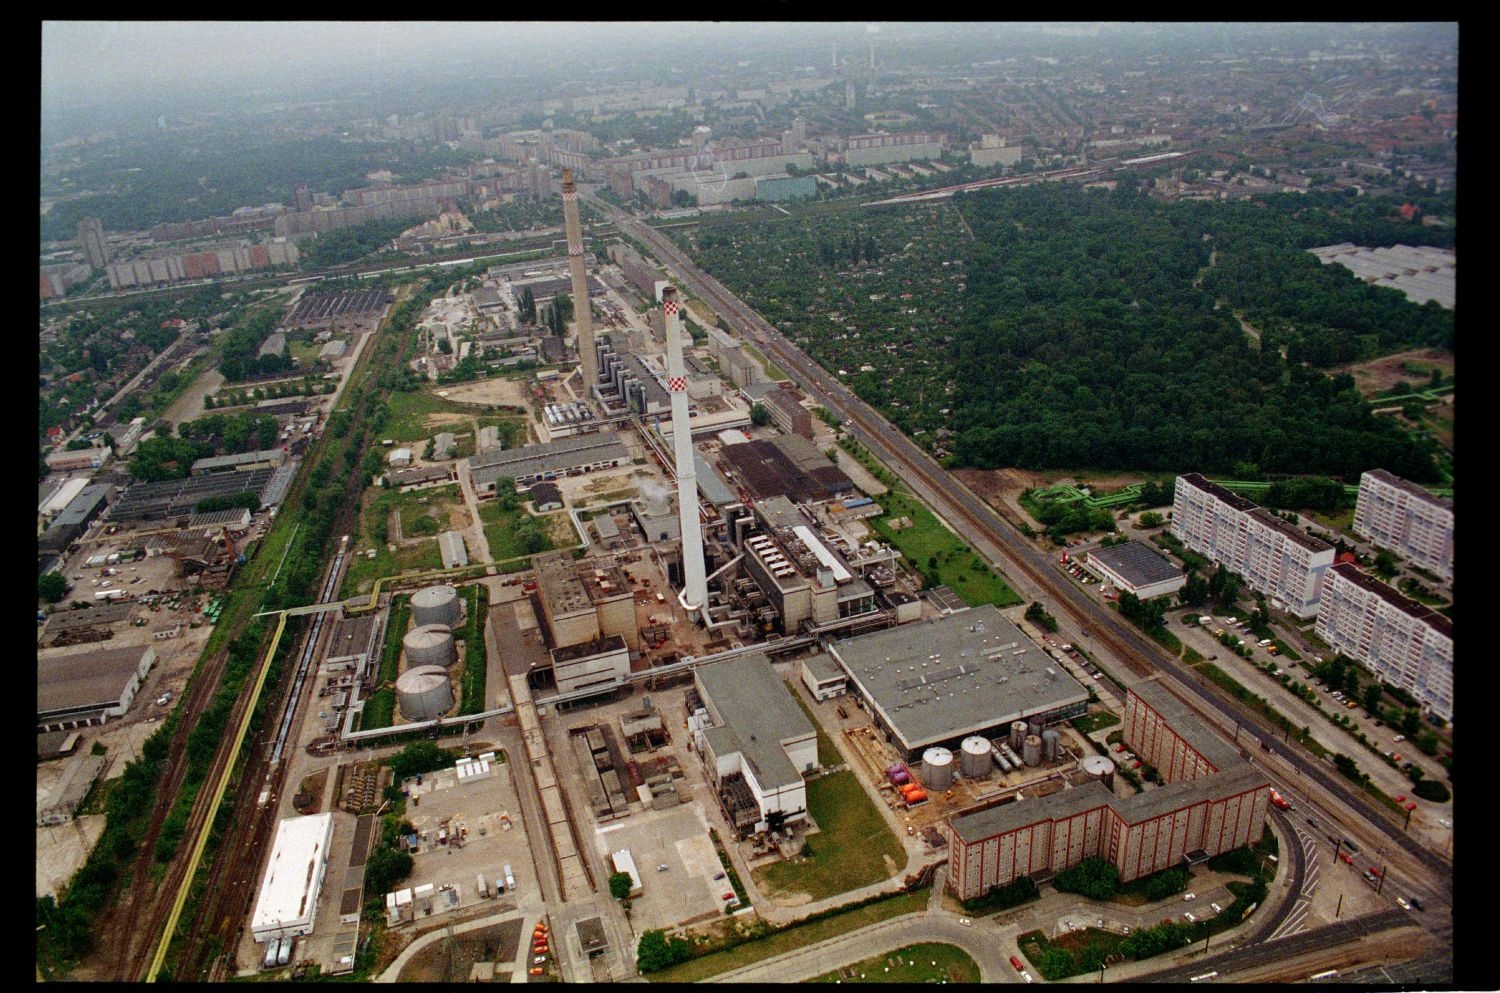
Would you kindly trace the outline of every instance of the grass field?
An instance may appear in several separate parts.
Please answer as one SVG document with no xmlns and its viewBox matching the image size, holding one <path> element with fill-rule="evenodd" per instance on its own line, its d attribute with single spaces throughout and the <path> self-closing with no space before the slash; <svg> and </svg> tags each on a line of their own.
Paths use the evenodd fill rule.
<svg viewBox="0 0 1500 993">
<path fill-rule="evenodd" d="M 649 975 L 649 981 L 681 983 L 695 982 L 834 937 L 891 918 L 925 911 L 930 894 L 928 890 L 920 890 L 803 925 L 793 926 L 762 939 L 748 942 L 731 949 L 712 953 Z"/>
<path fill-rule="evenodd" d="M 815 978 L 809 982 L 876 983 L 977 983 L 980 979 L 980 970 L 970 955 L 955 946 L 941 943 L 921 943 L 894 950 L 890 953 L 874 956 Z"/>
<path fill-rule="evenodd" d="M 817 733 L 818 763 L 825 768 L 831 768 L 842 763 L 842 756 L 800 694 L 796 686 L 788 681 L 788 690 L 805 714 Z"/>
<path fill-rule="evenodd" d="M 753 870 L 754 881 L 770 895 L 805 893 L 815 901 L 889 878 L 905 867 L 905 851 L 859 783 L 854 772 L 846 770 L 809 782 L 806 789 L 809 813 L 822 831 L 807 838 L 813 856 L 780 862 Z"/>
<path fill-rule="evenodd" d="M 387 406 L 387 420 L 380 430 L 380 437 L 405 442 L 416 442 L 430 437 L 439 429 L 427 421 L 430 414 L 459 414 L 472 415 L 478 410 L 475 406 L 450 402 L 423 389 L 410 392 L 391 392 Z"/>
<path fill-rule="evenodd" d="M 1089 734 L 1099 729 L 1116 725 L 1121 723 L 1121 718 L 1104 710 L 1072 719 L 1073 728 L 1083 734 Z"/>
<path fill-rule="evenodd" d="M 742 339 L 743 348 L 761 365 L 768 378 L 777 382 L 784 381 L 789 377 L 775 365 L 751 343 Z"/>
<path fill-rule="evenodd" d="M 411 529 L 416 522 L 424 517 L 436 524 L 423 529 L 434 535 L 448 528 L 448 510 L 463 506 L 458 486 L 453 485 L 406 491 L 371 489 L 364 494 L 354 558 L 344 580 L 342 594 L 346 598 L 357 593 L 368 592 L 376 578 L 408 570 L 441 568 L 442 561 L 435 537 L 425 537 L 413 546 L 399 547 L 393 554 L 389 548 L 388 518 L 393 511 L 399 514 L 405 537 L 417 537 Z M 373 561 L 364 553 L 373 547 L 377 553 Z"/>
<path fill-rule="evenodd" d="M 874 520 L 873 525 L 882 538 L 900 550 L 910 563 L 923 572 L 932 585 L 949 585 L 970 607 L 989 602 L 1003 608 L 1021 603 L 1022 599 L 973 552 L 960 538 L 941 523 L 934 514 L 912 496 L 904 491 L 892 491 L 883 496 L 881 503 L 888 515 Z M 889 519 L 909 517 L 913 526 L 897 531 L 890 530 Z"/>
<path fill-rule="evenodd" d="M 564 520 L 564 525 L 571 531 L 565 512 L 532 519 L 521 509 L 506 512 L 499 501 L 492 500 L 480 504 L 480 516 L 488 544 L 492 561 L 498 562 L 529 554 L 517 538 L 517 526 L 524 520 L 534 520 L 547 540 L 546 550 L 556 546 L 552 537 L 555 518 L 561 516 Z"/>
</svg>

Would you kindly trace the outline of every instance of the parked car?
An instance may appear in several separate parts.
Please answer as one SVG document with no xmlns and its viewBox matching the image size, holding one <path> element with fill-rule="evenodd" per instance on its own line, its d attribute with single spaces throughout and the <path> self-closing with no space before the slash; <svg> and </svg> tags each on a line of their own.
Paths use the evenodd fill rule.
<svg viewBox="0 0 1500 993">
<path fill-rule="evenodd" d="M 1017 956 L 1011 955 L 1009 961 L 1018 972 L 1024 971 L 1024 967 L 1020 959 Z"/>
<path fill-rule="evenodd" d="M 714 880 L 722 880 L 726 878 L 726 873 L 720 872 L 714 876 Z"/>
<path fill-rule="evenodd" d="M 1023 970 L 1021 973 L 1023 980 L 1027 983 L 1032 983 L 1033 979 L 1031 975 L 1028 971 Z"/>
<path fill-rule="evenodd" d="M 1193 913 L 1187 911 L 1184 915 L 1185 919 L 1190 923 L 1196 923 L 1197 919 Z"/>
<path fill-rule="evenodd" d="M 1405 735 L 1397 735 L 1393 738 L 1393 742 L 1397 743 L 1401 742 L 1405 740 Z"/>
<path fill-rule="evenodd" d="M 1355 864 L 1353 857 L 1346 852 L 1339 852 L 1339 859 L 1345 863 L 1351 865 Z"/>
<path fill-rule="evenodd" d="M 966 918 L 960 918 L 959 923 L 961 926 L 972 927 L 973 923 L 972 919 Z"/>
<path fill-rule="evenodd" d="M 1191 892 L 1183 894 L 1183 901 L 1191 901 L 1196 899 L 1196 894 Z"/>
<path fill-rule="evenodd" d="M 529 975 L 534 976 L 540 976 L 544 974 L 545 970 L 540 967 L 532 967 L 529 971 Z"/>
<path fill-rule="evenodd" d="M 1403 897 L 1398 896 L 1395 901 L 1403 910 L 1410 910 L 1412 905 Z"/>
<path fill-rule="evenodd" d="M 1416 802 L 1409 802 L 1405 805 L 1405 809 L 1409 811 L 1413 811 L 1418 808 Z"/>
<path fill-rule="evenodd" d="M 1222 908 L 1215 902 L 1211 902 L 1210 906 L 1216 915 L 1222 913 Z"/>
</svg>

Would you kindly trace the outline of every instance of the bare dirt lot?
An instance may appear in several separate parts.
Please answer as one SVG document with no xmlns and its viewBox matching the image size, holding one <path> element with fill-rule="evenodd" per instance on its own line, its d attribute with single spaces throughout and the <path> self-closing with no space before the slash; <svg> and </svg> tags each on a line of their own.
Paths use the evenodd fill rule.
<svg viewBox="0 0 1500 993">
<path fill-rule="evenodd" d="M 449 386 L 445 388 L 446 399 L 453 402 L 484 405 L 497 404 L 527 407 L 528 401 L 524 384 L 521 380 L 506 378 L 495 378 L 486 380 Z"/>
<path fill-rule="evenodd" d="M 1397 382 L 1404 381 L 1420 388 L 1426 387 L 1430 373 L 1422 370 L 1440 369 L 1445 377 L 1453 377 L 1455 358 L 1453 353 L 1435 349 L 1418 349 L 1388 356 L 1367 362 L 1332 369 L 1333 374 L 1348 373 L 1355 379 L 1357 389 L 1364 397 L 1371 397 L 1394 386 Z M 1409 370 L 1403 366 L 1410 362 L 1414 368 Z"/>
</svg>

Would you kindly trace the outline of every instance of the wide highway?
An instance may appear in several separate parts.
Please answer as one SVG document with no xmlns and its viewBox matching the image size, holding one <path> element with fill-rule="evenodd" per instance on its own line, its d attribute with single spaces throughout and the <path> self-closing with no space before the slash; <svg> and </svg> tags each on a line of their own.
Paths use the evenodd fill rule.
<svg viewBox="0 0 1500 993">
<path fill-rule="evenodd" d="M 1362 792 L 1354 791 L 1326 765 L 1297 748 L 1280 744 L 1281 733 L 1257 714 L 1244 709 L 1189 668 L 1166 655 L 1154 642 L 1112 611 L 1100 607 L 1051 567 L 1050 555 L 1040 551 L 1012 529 L 984 501 L 711 276 L 695 265 L 668 237 L 588 193 L 584 195 L 623 231 L 641 242 L 680 276 L 684 283 L 798 381 L 801 387 L 844 420 L 845 428 L 899 476 L 977 550 L 1007 573 L 1025 576 L 1079 623 L 1094 642 L 1108 648 L 1140 677 L 1162 674 L 1166 686 L 1205 715 L 1217 715 L 1220 727 L 1234 724 L 1262 743 L 1261 759 L 1273 773 L 1281 763 L 1304 781 L 1303 791 L 1312 792 L 1314 785 L 1348 814 L 1359 814 L 1370 832 L 1385 838 L 1387 856 L 1399 851 L 1405 869 L 1422 876 L 1445 905 L 1451 900 L 1451 862 L 1404 834 L 1399 821 Z"/>
</svg>

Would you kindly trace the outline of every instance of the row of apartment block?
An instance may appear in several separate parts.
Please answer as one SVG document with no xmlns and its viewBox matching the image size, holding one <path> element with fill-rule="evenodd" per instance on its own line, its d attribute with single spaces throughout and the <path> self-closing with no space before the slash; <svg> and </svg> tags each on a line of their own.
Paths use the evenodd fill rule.
<svg viewBox="0 0 1500 993">
<path fill-rule="evenodd" d="M 196 251 L 155 251 L 134 259 L 112 263 L 105 268 L 112 289 L 134 286 L 201 278 L 226 273 L 237 273 L 264 268 L 296 265 L 299 255 L 296 245 L 288 241 L 272 241 L 260 244 L 237 242 L 208 246 Z"/>
<path fill-rule="evenodd" d="M 1243 576 L 1250 588 L 1266 595 L 1275 605 L 1303 619 L 1316 615 L 1323 578 L 1334 561 L 1334 548 L 1195 472 L 1177 477 L 1171 531 L 1187 548 L 1223 564 L 1226 568 Z"/>
<path fill-rule="evenodd" d="M 1423 488 L 1381 469 L 1366 472 L 1361 476 L 1353 526 L 1356 534 L 1447 580 L 1453 579 L 1453 553 L 1454 519 L 1452 502 L 1434 495 Z"/>
<path fill-rule="evenodd" d="M 1352 563 L 1340 563 L 1331 570 L 1325 583 L 1315 631 L 1331 648 L 1363 663 L 1382 681 L 1405 690 L 1445 721 L 1453 717 L 1453 631 L 1451 619 L 1397 593 L 1387 585 L 1360 572 Z"/>
</svg>

